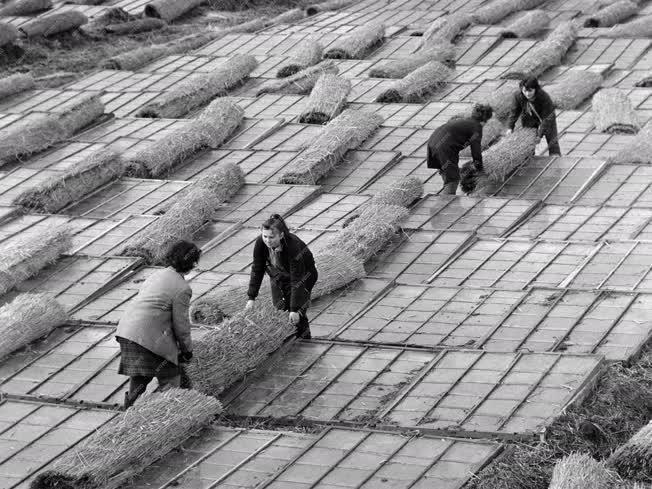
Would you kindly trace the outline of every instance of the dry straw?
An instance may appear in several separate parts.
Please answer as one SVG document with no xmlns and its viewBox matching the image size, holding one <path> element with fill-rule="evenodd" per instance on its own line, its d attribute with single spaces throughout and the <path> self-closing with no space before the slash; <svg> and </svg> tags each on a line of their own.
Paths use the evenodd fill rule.
<svg viewBox="0 0 652 489">
<path fill-rule="evenodd" d="M 392 86 L 377 96 L 376 102 L 385 103 L 394 103 L 403 102 L 412 103 L 422 101 L 424 97 L 443 87 L 452 76 L 454 72 L 451 68 L 437 61 L 430 61 L 413 71 L 400 80 L 395 81 Z"/>
<path fill-rule="evenodd" d="M 119 35 L 128 35 L 160 29 L 167 25 L 163 20 L 155 18 L 143 18 L 123 23 L 107 25 L 103 28 L 104 32 Z"/>
<path fill-rule="evenodd" d="M 646 38 L 652 37 L 652 15 L 638 17 L 629 22 L 616 25 L 607 31 L 599 33 L 601 37 Z"/>
<path fill-rule="evenodd" d="M 110 150 L 102 149 L 90 155 L 88 159 L 80 164 L 68 169 L 60 174 L 51 177 L 21 193 L 14 199 L 13 204 L 42 213 L 56 213 L 68 205 L 82 198 L 101 186 L 121 176 L 124 171 L 125 163 L 118 154 Z"/>
<path fill-rule="evenodd" d="M 0 47 L 14 43 L 18 39 L 20 34 L 17 28 L 11 24 L 7 23 L 0 23 Z"/>
<path fill-rule="evenodd" d="M 640 123 L 637 114 L 625 92 L 616 88 L 607 88 L 599 91 L 592 97 L 592 107 L 594 123 L 598 132 L 621 133 L 637 133 L 640 127 Z"/>
<path fill-rule="evenodd" d="M 502 78 L 517 79 L 521 79 L 531 76 L 537 76 L 541 74 L 549 68 L 560 64 L 563 58 L 575 41 L 577 37 L 577 29 L 572 22 L 564 22 L 557 26 L 544 40 L 539 42 L 534 46 L 523 56 L 516 61 L 502 76 Z"/>
<path fill-rule="evenodd" d="M 192 75 L 147 105 L 139 112 L 138 116 L 143 117 L 180 118 L 192 110 L 208 102 L 214 98 L 226 95 L 228 90 L 242 83 L 257 66 L 257 60 L 252 55 L 234 55 L 210 73 L 203 73 Z"/>
<path fill-rule="evenodd" d="M 306 17 L 306 13 L 304 9 L 298 8 L 294 8 L 276 16 L 271 19 L 271 25 L 286 24 L 290 24 L 303 19 Z"/>
<path fill-rule="evenodd" d="M 26 293 L 19 295 L 10 303 L 0 307 L 0 335 L 3 339 L 0 343 L 0 359 L 38 339 L 49 334 L 54 329 L 68 321 L 68 315 L 66 311 L 57 301 L 47 294 L 38 294 Z"/>
<path fill-rule="evenodd" d="M 612 489 L 618 477 L 606 468 L 605 464 L 597 461 L 587 454 L 573 453 L 557 461 L 554 467 L 550 484 L 548 489 Z"/>
<path fill-rule="evenodd" d="M 417 69 L 431 61 L 435 61 L 444 63 L 450 66 L 454 64 L 455 54 L 455 47 L 451 44 L 447 42 L 443 42 L 435 47 L 420 50 L 413 54 L 402 59 L 390 59 L 381 62 L 369 70 L 369 76 L 376 78 L 403 78 Z"/>
<path fill-rule="evenodd" d="M 649 120 L 646 124 L 637 134 L 630 143 L 625 146 L 612 156 L 608 158 L 607 162 L 617 164 L 652 164 L 652 120 Z"/>
<path fill-rule="evenodd" d="M 216 26 L 211 27 L 210 31 L 211 31 L 217 40 L 227 34 L 239 32 L 244 33 L 256 32 L 273 24 L 272 20 L 268 17 L 264 16 L 258 18 L 228 27 Z"/>
<path fill-rule="evenodd" d="M 57 88 L 70 83 L 77 80 L 81 76 L 77 73 L 71 72 L 56 72 L 51 74 L 42 76 L 35 79 L 35 84 L 38 89 L 42 89 Z"/>
<path fill-rule="evenodd" d="M 331 0 L 319 3 L 310 5 L 305 8 L 306 15 L 309 16 L 315 15 L 320 12 L 330 11 L 339 9 L 344 8 L 352 4 L 356 3 L 357 0 Z"/>
<path fill-rule="evenodd" d="M 553 84 L 546 86 L 545 90 L 550 96 L 556 108 L 564 110 L 570 110 L 574 109 L 594 94 L 601 87 L 603 80 L 602 75 L 595 72 L 583 70 L 569 70 L 563 77 Z"/>
<path fill-rule="evenodd" d="M 422 180 L 416 177 L 407 177 L 387 185 L 379 192 L 374 195 L 363 208 L 367 205 L 387 205 L 407 207 L 422 196 L 424 187 Z"/>
<path fill-rule="evenodd" d="M 64 12 L 39 17 L 24 24 L 19 27 L 20 32 L 24 35 L 30 38 L 39 37 L 46 37 L 73 30 L 80 27 L 88 22 L 88 18 L 82 13 L 78 11 L 66 11 Z"/>
<path fill-rule="evenodd" d="M 31 484 L 30 489 L 115 489 L 181 444 L 203 427 L 207 425 L 223 410 L 219 401 L 193 390 L 173 388 L 168 390 L 143 395 L 132 407 L 120 414 L 85 438 L 53 463 L 49 470 L 37 476 Z"/>
<path fill-rule="evenodd" d="M 483 151 L 488 148 L 498 140 L 499 140 L 506 128 L 500 120 L 494 117 L 493 117 L 484 125 L 482 134 L 481 147 Z M 460 152 L 460 157 L 472 157 L 470 146 L 468 146 Z"/>
<path fill-rule="evenodd" d="M 324 74 L 317 80 L 313 89 L 299 118 L 299 123 L 316 124 L 324 124 L 332 119 L 340 113 L 346 104 L 347 97 L 351 90 L 351 82 L 347 79 L 338 76 L 334 74 Z"/>
<path fill-rule="evenodd" d="M 15 0 L 7 3 L 0 9 L 0 16 L 25 16 L 40 12 L 52 8 L 52 0 Z"/>
<path fill-rule="evenodd" d="M 652 420 L 647 425 L 641 428 L 637 433 L 632 436 L 630 440 L 616 450 L 607 461 L 607 465 L 624 478 L 645 482 L 652 482 Z"/>
<path fill-rule="evenodd" d="M 257 96 L 269 93 L 296 94 L 302 95 L 310 92 L 319 78 L 327 74 L 337 74 L 339 71 L 333 60 L 326 60 L 316 65 L 310 66 L 288 77 L 276 79 L 270 79 L 264 82 L 258 89 Z"/>
<path fill-rule="evenodd" d="M 434 48 L 443 43 L 451 43 L 467 28 L 472 24 L 472 17 L 467 13 L 461 13 L 457 12 L 444 17 L 440 17 L 433 22 L 423 34 L 420 45 L 421 49 L 427 49 Z"/>
<path fill-rule="evenodd" d="M 503 83 L 499 88 L 492 91 L 491 94 L 487 100 L 479 100 L 476 102 L 488 104 L 493 108 L 493 117 L 504 123 L 507 122 L 514 106 L 515 100 L 515 96 L 519 90 L 519 82 L 509 80 Z"/>
<path fill-rule="evenodd" d="M 611 27 L 637 14 L 639 8 L 637 4 L 629 0 L 622 0 L 614 3 L 603 8 L 594 14 L 585 19 L 584 23 L 584 27 L 594 28 L 601 27 Z"/>
<path fill-rule="evenodd" d="M 59 256 L 71 247 L 71 230 L 66 227 L 48 228 L 49 229 L 23 233 L 8 240 L 0 248 L 0 295 L 4 294 L 23 281 L 33 276 L 46 266 L 56 261 Z"/>
<path fill-rule="evenodd" d="M 178 18 L 201 4 L 205 2 L 205 0 L 154 0 L 145 5 L 144 12 L 146 16 L 151 17 L 159 18 L 167 22 L 170 22 Z"/>
<path fill-rule="evenodd" d="M 470 16 L 475 24 L 495 24 L 515 12 L 535 8 L 546 2 L 546 0 L 494 0 L 484 6 L 477 8 Z"/>
<path fill-rule="evenodd" d="M 341 59 L 363 59 L 370 49 L 382 42 L 385 32 L 385 26 L 381 24 L 372 24 L 359 27 L 335 41 L 324 51 L 324 58 Z"/>
<path fill-rule="evenodd" d="M 159 178 L 164 177 L 175 167 L 199 151 L 208 147 L 215 148 L 222 144 L 238 127 L 243 120 L 244 112 L 231 98 L 221 98 L 212 102 L 197 118 L 186 123 L 163 138 L 148 145 L 130 158 L 128 171 L 130 175 Z"/>
<path fill-rule="evenodd" d="M 289 54 L 288 59 L 280 64 L 277 72 L 277 78 L 282 78 L 290 76 L 308 67 L 316 64 L 321 61 L 323 54 L 323 47 L 320 43 L 313 39 L 309 39 L 298 44 L 293 51 Z"/>
<path fill-rule="evenodd" d="M 297 156 L 285 169 L 278 182 L 282 184 L 297 184 L 314 185 L 341 161 L 348 150 L 357 148 L 364 141 L 379 127 L 383 119 L 380 115 L 360 110 L 348 109 L 328 123 L 310 145 Z"/>
<path fill-rule="evenodd" d="M 184 239 L 191 239 L 193 234 L 207 221 L 211 218 L 218 207 L 237 193 L 244 183 L 244 175 L 240 167 L 231 163 L 226 163 L 218 166 L 209 173 L 199 179 L 168 209 L 166 213 L 131 239 L 119 254 L 144 257 L 151 264 L 158 264 L 165 265 L 164 257 L 171 243 Z"/>
<path fill-rule="evenodd" d="M 652 71 L 645 73 L 642 76 L 635 84 L 636 87 L 652 87 Z"/>
<path fill-rule="evenodd" d="M 0 79 L 0 99 L 2 99 L 25 91 L 34 89 L 36 85 L 34 80 L 30 74 L 17 73 L 4 78 Z"/>
<path fill-rule="evenodd" d="M 512 22 L 504 29 L 500 33 L 501 37 L 506 38 L 521 38 L 534 37 L 546 29 L 550 22 L 550 18 L 545 10 L 532 10 L 527 12 L 526 12 Z"/>
</svg>

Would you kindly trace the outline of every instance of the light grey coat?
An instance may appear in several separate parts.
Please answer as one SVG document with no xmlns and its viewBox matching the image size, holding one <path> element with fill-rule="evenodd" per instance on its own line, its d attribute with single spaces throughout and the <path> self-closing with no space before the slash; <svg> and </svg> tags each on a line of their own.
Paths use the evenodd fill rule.
<svg viewBox="0 0 652 489">
<path fill-rule="evenodd" d="M 182 276 L 172 268 L 168 267 L 152 274 L 142 285 L 136 297 L 131 300 L 118 325 L 115 335 L 134 342 L 173 363 L 178 365 L 178 354 L 192 351 L 191 328 L 189 317 L 189 305 L 192 294 L 191 288 Z"/>
</svg>

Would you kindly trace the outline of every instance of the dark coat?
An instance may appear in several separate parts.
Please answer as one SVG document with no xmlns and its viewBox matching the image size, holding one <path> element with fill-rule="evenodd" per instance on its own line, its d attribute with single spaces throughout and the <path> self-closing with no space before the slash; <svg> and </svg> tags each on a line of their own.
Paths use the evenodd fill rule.
<svg viewBox="0 0 652 489">
<path fill-rule="evenodd" d="M 528 106 L 528 101 L 520 90 L 515 94 L 512 104 L 512 109 L 509 116 L 507 124 L 510 129 L 514 129 L 517 120 L 520 116 L 523 127 L 530 128 L 537 128 L 539 137 L 549 134 L 556 125 L 555 107 L 550 97 L 543 89 L 540 88 L 535 91 L 535 96 L 531 104 L 535 111 L 531 111 Z"/>
<path fill-rule="evenodd" d="M 465 147 L 470 145 L 472 157 L 478 167 L 482 168 L 482 157 L 481 144 L 483 128 L 477 120 L 469 118 L 453 118 L 435 130 L 429 139 L 427 147 L 427 167 L 443 171 L 444 183 L 460 180 L 459 167 L 459 154 Z"/>
<path fill-rule="evenodd" d="M 269 275 L 272 288 L 272 296 L 275 298 L 280 296 L 285 297 L 289 311 L 296 312 L 307 307 L 312 289 L 317 281 L 318 275 L 313 256 L 306 244 L 295 235 L 291 233 L 282 240 L 281 265 L 288 272 L 287 276 L 280 276 L 274 271 L 269 258 L 270 251 L 260 235 L 255 242 L 248 294 L 249 298 L 253 300 L 257 297 L 265 272 Z"/>
</svg>

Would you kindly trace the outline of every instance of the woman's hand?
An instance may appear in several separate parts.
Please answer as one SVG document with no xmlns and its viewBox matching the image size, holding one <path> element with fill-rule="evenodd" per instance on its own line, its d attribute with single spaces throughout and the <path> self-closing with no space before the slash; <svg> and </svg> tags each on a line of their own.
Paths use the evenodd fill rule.
<svg viewBox="0 0 652 489">
<path fill-rule="evenodd" d="M 249 310 L 253 309 L 255 302 L 255 300 L 251 300 L 251 299 L 247 301 L 245 308 L 245 310 Z"/>
<path fill-rule="evenodd" d="M 511 129 L 507 129 L 506 131 L 505 129 L 504 136 L 507 136 L 511 134 L 512 132 L 512 130 Z"/>
<path fill-rule="evenodd" d="M 289 320 L 291 324 L 296 325 L 299 323 L 300 319 L 300 314 L 297 312 L 290 312 L 289 315 Z"/>
<path fill-rule="evenodd" d="M 193 354 L 190 350 L 190 352 L 180 353 L 179 356 L 179 362 L 182 363 L 189 363 L 191 360 L 193 356 Z"/>
</svg>

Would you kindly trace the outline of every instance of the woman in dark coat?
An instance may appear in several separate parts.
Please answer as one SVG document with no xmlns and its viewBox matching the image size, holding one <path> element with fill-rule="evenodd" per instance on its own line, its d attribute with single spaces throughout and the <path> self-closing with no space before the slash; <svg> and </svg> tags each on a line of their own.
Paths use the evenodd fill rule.
<svg viewBox="0 0 652 489">
<path fill-rule="evenodd" d="M 522 126 L 526 128 L 536 128 L 539 139 L 545 136 L 547 142 L 549 155 L 561 155 L 561 152 L 558 140 L 558 133 L 556 121 L 555 107 L 550 97 L 540 86 L 538 80 L 534 77 L 529 77 L 520 82 L 520 90 L 514 96 L 512 108 L 507 124 L 508 126 L 507 134 L 511 133 L 519 117 L 521 118 Z"/>
<path fill-rule="evenodd" d="M 200 257 L 200 250 L 192 243 L 181 241 L 171 246 L 166 258 L 170 266 L 153 273 L 142 285 L 137 296 L 130 302 L 119 323 L 116 332 L 116 337 L 121 349 L 121 359 L 118 373 L 130 377 L 129 391 L 125 395 L 125 408 L 130 407 L 143 392 L 154 377 L 158 379 L 159 389 L 180 386 L 180 363 L 190 361 L 192 354 L 191 329 L 188 312 L 192 291 L 183 276 L 193 269 Z"/>
<path fill-rule="evenodd" d="M 318 274 L 311 251 L 302 240 L 290 232 L 281 216 L 274 214 L 261 225 L 261 234 L 257 239 L 254 245 L 253 256 L 248 293 L 247 309 L 252 308 L 259 292 L 263 277 L 266 271 L 270 278 L 272 299 L 275 306 L 281 310 L 289 311 L 289 321 L 296 326 L 297 337 L 309 339 L 311 336 L 306 312 L 309 304 L 312 289 L 318 279 Z"/>
</svg>

